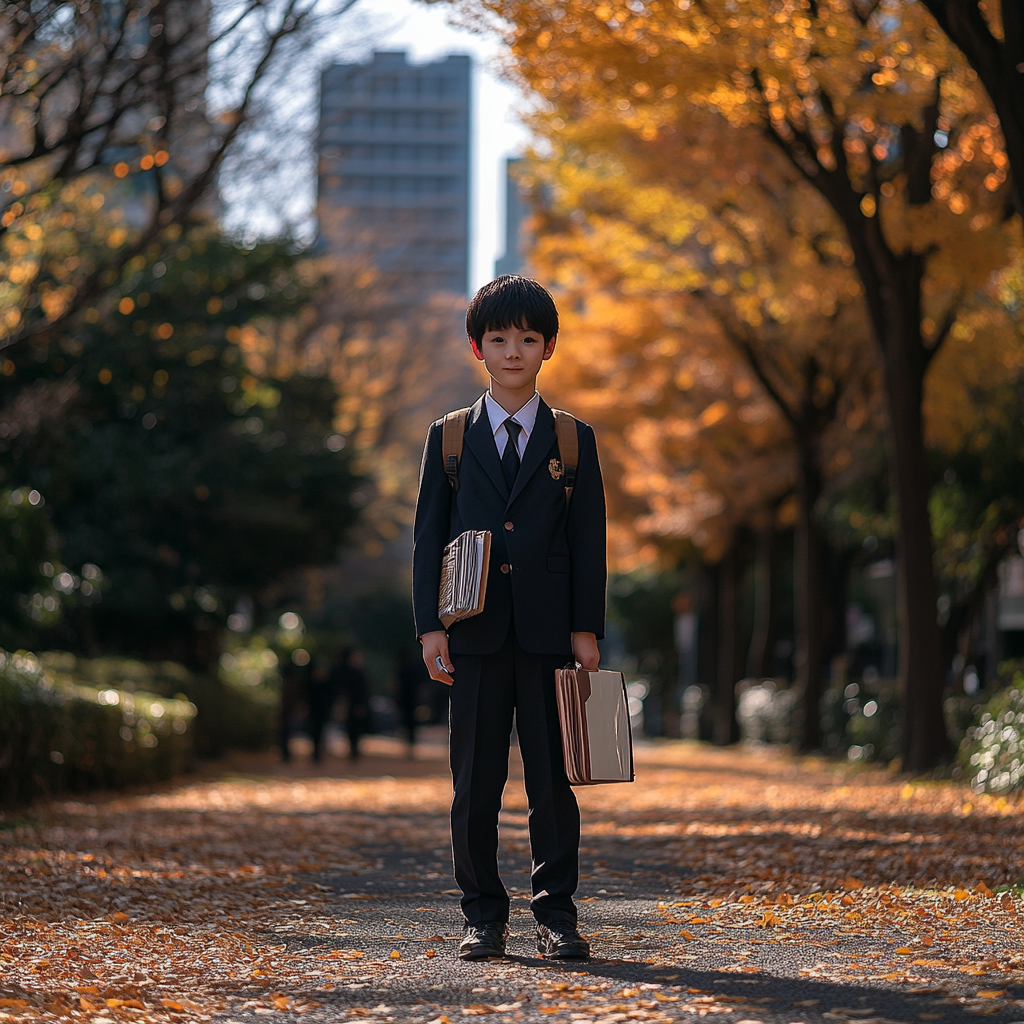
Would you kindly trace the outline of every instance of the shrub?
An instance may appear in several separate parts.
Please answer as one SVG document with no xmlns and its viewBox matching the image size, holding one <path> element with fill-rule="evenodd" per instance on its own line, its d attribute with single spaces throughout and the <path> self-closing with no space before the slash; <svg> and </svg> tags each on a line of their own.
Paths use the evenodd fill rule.
<svg viewBox="0 0 1024 1024">
<path fill-rule="evenodd" d="M 996 693 L 982 708 L 977 723 L 968 729 L 959 749 L 958 763 L 964 778 L 976 793 L 994 793 L 1003 794 L 1018 793 L 1024 790 L 1024 671 L 1017 671 L 1010 685 Z"/>
<path fill-rule="evenodd" d="M 774 680 L 769 679 L 759 682 L 752 680 L 744 680 L 737 684 L 738 703 L 737 708 L 737 719 L 743 741 L 783 744 L 791 742 L 794 734 L 793 715 L 799 704 L 798 696 L 793 689 L 778 688 Z"/>
<path fill-rule="evenodd" d="M 66 670 L 68 656 L 47 657 L 52 664 L 64 657 L 63 668 L 54 672 L 32 653 L 0 651 L 0 804 L 22 803 L 36 797 L 101 788 L 116 788 L 166 779 L 187 769 L 192 755 L 191 728 L 197 707 L 185 699 L 169 699 L 154 693 L 72 680 Z"/>
<path fill-rule="evenodd" d="M 222 655 L 217 676 L 191 672 L 175 661 L 145 662 L 119 657 L 82 658 L 63 652 L 48 652 L 39 656 L 44 667 L 56 680 L 99 687 L 114 687 L 132 692 L 143 691 L 162 697 L 184 699 L 196 706 L 197 714 L 191 730 L 194 751 L 202 757 L 215 757 L 230 749 L 264 750 L 274 742 L 279 696 L 276 656 L 259 637 L 249 644 Z"/>
<path fill-rule="evenodd" d="M 833 687 L 826 691 L 821 702 L 821 720 L 826 752 L 853 760 L 871 760 L 890 761 L 899 755 L 902 717 L 900 702 L 896 681 L 866 674 L 862 680 L 848 683 L 844 688 Z"/>
</svg>

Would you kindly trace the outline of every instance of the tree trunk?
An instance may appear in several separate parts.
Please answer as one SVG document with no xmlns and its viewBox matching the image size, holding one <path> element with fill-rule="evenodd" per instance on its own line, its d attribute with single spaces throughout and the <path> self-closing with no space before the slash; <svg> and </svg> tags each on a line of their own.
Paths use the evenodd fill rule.
<svg viewBox="0 0 1024 1024">
<path fill-rule="evenodd" d="M 896 252 L 890 248 L 879 218 L 861 210 L 861 195 L 851 183 L 841 136 L 838 132 L 830 147 L 837 166 L 831 170 L 820 168 L 807 179 L 823 194 L 846 226 L 874 332 L 882 354 L 895 492 L 900 520 L 897 533 L 898 601 L 900 626 L 899 671 L 904 690 L 903 769 L 918 772 L 935 766 L 947 753 L 942 704 L 944 678 L 941 665 L 931 531 L 928 505 L 930 488 L 921 409 L 924 376 L 937 347 L 927 347 L 921 332 L 921 287 L 924 270 L 924 255 L 912 252 Z M 925 110 L 922 130 L 906 125 L 900 130 L 909 205 L 919 207 L 930 201 L 930 173 L 938 111 L 937 102 Z M 783 139 L 779 143 L 801 169 L 805 167 Z"/>
<path fill-rule="evenodd" d="M 882 332 L 891 456 L 899 519 L 896 544 L 899 625 L 899 675 L 903 685 L 904 723 L 901 750 L 904 770 L 921 771 L 932 767 L 948 754 L 942 702 L 944 680 L 938 622 L 932 535 L 929 508 L 930 484 L 921 410 L 927 355 L 920 342 L 919 257 L 903 257 L 900 268 L 909 270 L 910 282 L 890 279 L 885 286 L 888 316 Z"/>
<path fill-rule="evenodd" d="M 735 542 L 718 565 L 718 668 L 714 708 L 714 741 L 716 745 L 725 746 L 736 742 L 740 739 L 736 713 L 736 684 L 739 680 L 738 636 L 739 632 L 738 597 L 738 556 Z"/>
<path fill-rule="evenodd" d="M 796 629 L 795 659 L 797 689 L 801 697 L 801 721 L 796 741 L 801 751 L 818 750 L 823 742 L 820 713 L 824 668 L 823 603 L 824 541 L 814 518 L 815 506 L 822 493 L 822 476 L 816 452 L 815 437 L 811 436 L 797 437 L 798 455 L 798 476 L 797 483 L 798 509 L 795 533 L 794 568 L 794 586 Z"/>
<path fill-rule="evenodd" d="M 1011 171 L 1012 199 L 1019 215 L 1024 219 L 1024 76 L 1021 65 L 1024 60 L 1024 7 L 1019 0 L 1002 0 L 1001 9 L 1004 38 L 1000 41 L 993 36 L 977 0 L 924 0 L 925 4 L 954 44 L 960 49 L 979 77 L 989 95 L 1000 121 Z"/>
<path fill-rule="evenodd" d="M 755 594 L 754 619 L 751 640 L 746 663 L 746 677 L 763 678 L 767 673 L 767 650 L 771 626 L 773 574 L 772 570 L 774 533 L 773 527 L 769 524 L 758 532 L 755 560 Z"/>
</svg>

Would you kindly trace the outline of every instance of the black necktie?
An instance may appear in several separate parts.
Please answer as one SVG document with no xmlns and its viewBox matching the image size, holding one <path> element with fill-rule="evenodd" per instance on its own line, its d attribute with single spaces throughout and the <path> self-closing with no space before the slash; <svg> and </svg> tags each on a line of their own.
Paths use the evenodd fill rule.
<svg viewBox="0 0 1024 1024">
<path fill-rule="evenodd" d="M 519 433 L 522 428 L 520 424 L 509 418 L 503 424 L 508 436 L 501 462 L 503 473 L 510 492 L 513 488 L 520 466 L 520 460 L 517 442 Z"/>
</svg>

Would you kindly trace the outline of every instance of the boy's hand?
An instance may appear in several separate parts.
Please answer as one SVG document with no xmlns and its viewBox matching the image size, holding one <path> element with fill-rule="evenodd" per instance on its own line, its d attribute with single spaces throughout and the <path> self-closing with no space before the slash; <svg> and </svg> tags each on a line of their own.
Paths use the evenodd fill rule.
<svg viewBox="0 0 1024 1024">
<path fill-rule="evenodd" d="M 589 671 L 597 671 L 599 667 L 599 652 L 596 634 L 591 632 L 574 632 L 570 635 L 573 654 L 577 662 L 585 669 Z"/>
<path fill-rule="evenodd" d="M 450 659 L 447 633 L 443 630 L 425 633 L 421 638 L 423 660 L 427 668 L 431 678 L 450 686 L 454 683 L 450 673 L 454 673 L 454 667 Z M 438 667 L 437 662 L 438 657 L 447 672 L 441 672 Z"/>
</svg>

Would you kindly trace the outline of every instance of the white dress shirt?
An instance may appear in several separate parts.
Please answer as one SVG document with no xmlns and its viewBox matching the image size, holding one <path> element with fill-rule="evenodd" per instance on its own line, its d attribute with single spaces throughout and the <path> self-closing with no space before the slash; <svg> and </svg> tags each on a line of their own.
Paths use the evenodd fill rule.
<svg viewBox="0 0 1024 1024">
<path fill-rule="evenodd" d="M 521 427 L 517 441 L 517 448 L 521 461 L 524 455 L 529 438 L 535 426 L 540 399 L 539 393 L 535 391 L 532 398 L 510 418 Z M 500 460 L 503 455 L 508 439 L 508 433 L 504 427 L 505 421 L 511 417 L 492 397 L 489 391 L 485 394 L 484 402 Z"/>
</svg>

